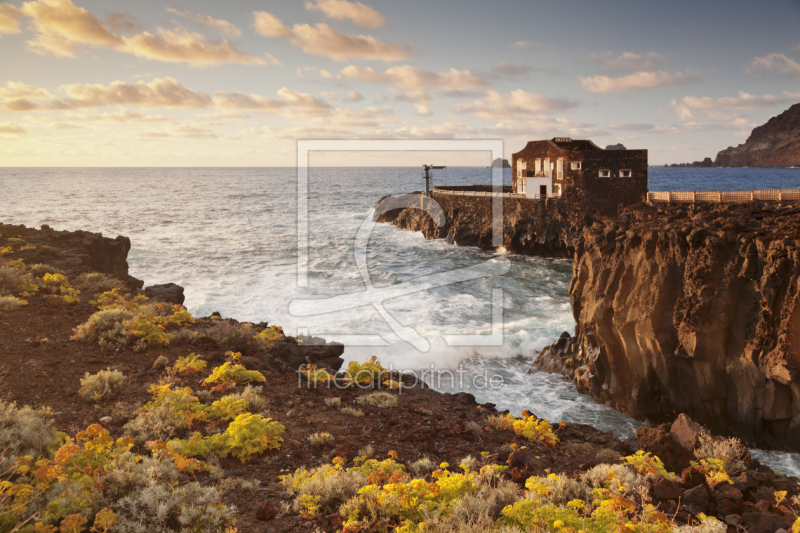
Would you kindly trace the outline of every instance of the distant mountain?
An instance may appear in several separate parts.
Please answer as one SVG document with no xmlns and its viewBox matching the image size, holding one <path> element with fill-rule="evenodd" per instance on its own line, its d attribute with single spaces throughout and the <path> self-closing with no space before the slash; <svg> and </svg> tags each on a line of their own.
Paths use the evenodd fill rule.
<svg viewBox="0 0 800 533">
<path fill-rule="evenodd" d="M 491 168 L 511 168 L 511 166 L 508 161 L 507 159 L 496 158 L 493 162 L 491 166 Z"/>
<path fill-rule="evenodd" d="M 719 152 L 716 157 L 715 166 L 732 167 L 783 167 L 800 166 L 800 104 L 796 104 L 779 115 L 771 118 L 767 123 L 752 130 L 751 134 L 744 144 L 734 147 L 730 147 Z"/>
<path fill-rule="evenodd" d="M 623 144 L 619 143 L 618 144 L 606 146 L 605 150 L 627 150 L 627 149 Z"/>
</svg>

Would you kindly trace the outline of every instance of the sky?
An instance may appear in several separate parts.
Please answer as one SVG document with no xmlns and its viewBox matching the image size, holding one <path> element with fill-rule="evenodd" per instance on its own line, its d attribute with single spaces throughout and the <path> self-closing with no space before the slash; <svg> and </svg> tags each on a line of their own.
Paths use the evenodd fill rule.
<svg viewBox="0 0 800 533">
<path fill-rule="evenodd" d="M 644 2 L 640 0 L 518 0 L 426 2 L 323 0 L 176 0 L 167 2 L 102 0 L 35 0 L 0 4 L 0 166 L 294 166 L 298 139 L 502 139 L 507 158 L 530 140 L 564 136 L 648 149 L 650 165 L 698 160 L 744 142 L 752 129 L 800 100 L 800 0 Z M 320 153 L 315 162 L 333 165 L 418 165 L 420 154 Z M 486 164 L 486 154 L 443 154 L 437 164 Z"/>
</svg>

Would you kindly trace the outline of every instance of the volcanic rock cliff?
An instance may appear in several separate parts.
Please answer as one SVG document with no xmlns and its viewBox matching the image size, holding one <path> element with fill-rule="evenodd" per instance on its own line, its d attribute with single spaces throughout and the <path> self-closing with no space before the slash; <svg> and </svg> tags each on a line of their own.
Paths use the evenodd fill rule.
<svg viewBox="0 0 800 533">
<path fill-rule="evenodd" d="M 771 118 L 767 123 L 754 129 L 745 143 L 736 147 L 730 147 L 719 152 L 716 157 L 715 166 L 732 167 L 781 167 L 800 166 L 800 104 L 796 104 L 779 115 Z"/>
<path fill-rule="evenodd" d="M 463 196 L 434 193 L 430 199 L 415 193 L 395 199 L 400 206 L 376 214 L 377 221 L 392 224 L 404 229 L 422 232 L 426 239 L 443 239 L 452 244 L 485 248 L 493 248 L 493 197 Z M 556 203 L 524 198 L 504 198 L 502 205 L 502 244 L 509 252 L 550 257 L 572 257 L 572 241 L 579 233 L 585 221 L 584 217 L 571 216 L 565 213 L 565 209 Z M 434 209 L 426 212 L 424 208 L 432 205 Z M 436 213 L 443 214 L 441 218 L 436 217 Z"/>
<path fill-rule="evenodd" d="M 716 432 L 736 434 L 753 443 L 797 450 L 800 428 L 800 207 L 776 204 L 634 206 L 623 210 L 618 218 L 599 219 L 576 239 L 570 295 L 576 324 L 576 337 L 563 336 L 557 343 L 545 349 L 534 364 L 541 369 L 560 372 L 576 382 L 578 389 L 599 401 L 638 418 L 665 419 L 684 411 Z"/>
</svg>

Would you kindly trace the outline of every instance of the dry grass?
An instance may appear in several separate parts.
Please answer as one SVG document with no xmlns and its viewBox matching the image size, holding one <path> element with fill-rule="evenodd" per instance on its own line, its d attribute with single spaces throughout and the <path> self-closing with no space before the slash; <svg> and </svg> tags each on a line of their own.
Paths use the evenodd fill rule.
<svg viewBox="0 0 800 533">
<path fill-rule="evenodd" d="M 92 375 L 87 372 L 84 378 L 80 379 L 81 387 L 79 394 L 84 400 L 97 403 L 115 397 L 122 389 L 127 379 L 122 372 L 114 371 L 110 369 L 100 371 L 96 374 Z"/>
<path fill-rule="evenodd" d="M 332 434 L 325 432 L 319 432 L 308 436 L 307 439 L 312 446 L 318 447 L 322 447 L 334 442 L 335 438 Z"/>
<path fill-rule="evenodd" d="M 383 408 L 387 408 L 396 407 L 398 404 L 397 396 L 384 392 L 376 392 L 360 396 L 355 400 L 362 405 Z"/>
<path fill-rule="evenodd" d="M 737 437 L 713 437 L 709 435 L 701 435 L 699 441 L 699 445 L 694 452 L 695 456 L 698 460 L 703 459 L 716 459 L 724 462 L 729 475 L 737 475 L 745 470 L 745 459 L 748 453 L 746 448 Z"/>
<path fill-rule="evenodd" d="M 356 408 L 350 407 L 345 407 L 340 409 L 341 413 L 349 416 L 358 417 L 362 417 L 366 414 L 361 410 Z"/>
</svg>

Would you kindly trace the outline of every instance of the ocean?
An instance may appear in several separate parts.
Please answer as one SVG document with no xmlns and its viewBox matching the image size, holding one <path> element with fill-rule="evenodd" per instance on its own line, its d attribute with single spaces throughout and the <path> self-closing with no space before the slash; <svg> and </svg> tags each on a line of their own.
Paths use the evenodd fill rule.
<svg viewBox="0 0 800 533">
<path fill-rule="evenodd" d="M 363 360 L 372 355 L 399 370 L 426 370 L 434 388 L 448 392 L 465 391 L 518 415 L 524 408 L 549 419 L 590 424 L 623 437 L 632 436 L 639 422 L 576 393 L 573 385 L 554 375 L 526 373 L 535 354 L 565 331 L 574 332 L 568 292 L 572 262 L 502 254 L 426 240 L 420 234 L 381 224 L 370 229 L 370 211 L 381 197 L 424 189 L 421 168 L 309 168 L 307 277 L 299 277 L 297 171 L 293 168 L 0 168 L 0 222 L 99 232 L 107 236 L 125 235 L 131 239 L 130 273 L 150 284 L 173 282 L 185 287 L 186 307 L 198 317 L 215 312 L 241 320 L 265 321 L 282 326 L 288 334 L 303 333 L 346 342 L 345 359 Z M 700 190 L 800 188 L 800 169 L 693 169 L 650 167 L 650 190 Z M 489 168 L 451 168 L 434 173 L 434 185 L 491 184 Z M 800 475 L 800 454 L 756 451 L 754 455 L 784 473 Z M 469 268 L 506 273 L 451 283 L 441 274 Z M 326 313 L 309 316 L 299 313 L 311 299 L 332 299 Z M 478 341 L 454 346 L 453 336 L 483 335 Z M 401 289 L 382 301 L 375 298 L 387 286 Z M 431 280 L 431 287 L 409 292 L 421 279 Z M 505 170 L 505 182 L 510 185 L 510 170 Z M 377 292 L 366 291 L 369 283 Z"/>
</svg>

